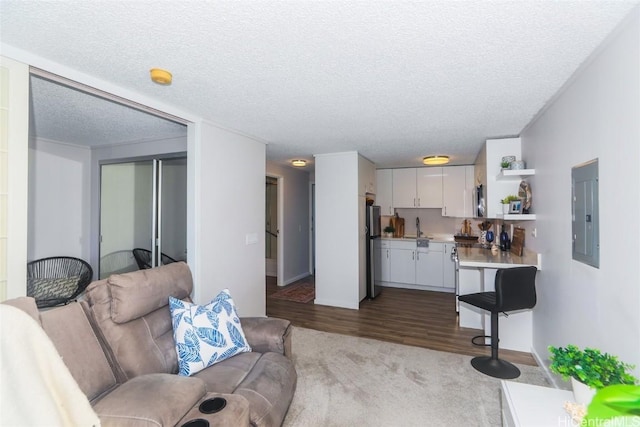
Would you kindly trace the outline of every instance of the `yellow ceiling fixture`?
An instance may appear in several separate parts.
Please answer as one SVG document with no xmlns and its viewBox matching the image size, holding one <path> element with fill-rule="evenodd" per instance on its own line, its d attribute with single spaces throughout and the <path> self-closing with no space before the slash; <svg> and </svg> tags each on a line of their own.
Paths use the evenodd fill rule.
<svg viewBox="0 0 640 427">
<path fill-rule="evenodd" d="M 443 155 L 435 155 L 431 156 L 428 156 L 423 158 L 423 164 L 431 166 L 434 165 L 441 165 L 449 163 L 449 156 Z"/>
<path fill-rule="evenodd" d="M 152 68 L 150 71 L 151 76 L 151 80 L 156 83 L 162 85 L 170 85 L 172 81 L 172 74 L 168 71 L 163 69 L 157 68 Z"/>
<path fill-rule="evenodd" d="M 306 166 L 306 160 L 298 159 L 294 160 L 291 161 L 292 165 L 296 167 L 302 167 Z"/>
</svg>

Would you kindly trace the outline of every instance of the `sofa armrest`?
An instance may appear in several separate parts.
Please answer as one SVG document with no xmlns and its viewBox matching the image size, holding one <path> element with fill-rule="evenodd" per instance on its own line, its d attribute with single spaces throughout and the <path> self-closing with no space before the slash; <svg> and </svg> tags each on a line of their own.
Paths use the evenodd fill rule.
<svg viewBox="0 0 640 427">
<path fill-rule="evenodd" d="M 240 319 L 243 331 L 249 344 L 255 352 L 263 353 L 270 352 L 274 352 L 282 354 L 287 357 L 291 358 L 291 325 L 290 321 L 284 319 L 268 317 L 245 317 Z"/>
<path fill-rule="evenodd" d="M 198 419 L 203 419 L 207 421 L 210 427 L 250 427 L 250 405 L 247 399 L 243 395 L 234 394 L 207 393 L 183 418 L 177 425 L 182 426 L 191 421 Z M 207 408 L 203 408 L 204 412 L 201 411 L 200 404 L 210 399 L 218 399 L 222 398 L 224 402 L 224 406 L 221 410 L 213 412 L 206 412 Z"/>
</svg>

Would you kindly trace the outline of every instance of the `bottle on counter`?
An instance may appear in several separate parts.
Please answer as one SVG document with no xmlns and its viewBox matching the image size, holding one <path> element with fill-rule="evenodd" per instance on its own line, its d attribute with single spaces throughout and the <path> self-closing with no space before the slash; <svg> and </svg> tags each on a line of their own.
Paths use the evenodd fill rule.
<svg viewBox="0 0 640 427">
<path fill-rule="evenodd" d="M 509 236 L 505 229 L 505 225 L 502 225 L 500 236 L 500 248 L 502 251 L 506 251 L 510 249 L 510 243 Z"/>
</svg>

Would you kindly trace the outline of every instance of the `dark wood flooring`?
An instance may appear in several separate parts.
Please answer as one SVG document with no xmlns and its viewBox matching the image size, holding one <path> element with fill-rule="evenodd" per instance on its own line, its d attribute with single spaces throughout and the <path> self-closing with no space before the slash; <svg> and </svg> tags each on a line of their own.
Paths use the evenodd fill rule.
<svg viewBox="0 0 640 427">
<path fill-rule="evenodd" d="M 363 300 L 360 304 L 360 310 L 355 310 L 316 305 L 312 302 L 306 304 L 270 298 L 271 294 L 282 288 L 278 288 L 275 277 L 266 277 L 267 315 L 287 319 L 295 326 L 329 332 L 368 338 L 473 356 L 482 355 L 490 355 L 490 348 L 476 346 L 470 343 L 472 336 L 481 334 L 481 330 L 459 327 L 454 307 L 455 299 L 454 294 L 446 293 L 385 287 L 382 294 L 374 300 Z M 535 360 L 530 353 L 505 350 L 500 350 L 500 357 L 515 363 L 536 366 Z M 313 276 L 298 282 L 313 282 Z"/>
</svg>

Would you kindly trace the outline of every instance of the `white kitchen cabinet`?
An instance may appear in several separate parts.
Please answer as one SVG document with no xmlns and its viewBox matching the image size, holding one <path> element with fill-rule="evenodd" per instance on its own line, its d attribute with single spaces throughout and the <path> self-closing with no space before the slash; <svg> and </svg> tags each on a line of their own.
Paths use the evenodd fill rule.
<svg viewBox="0 0 640 427">
<path fill-rule="evenodd" d="M 376 247 L 375 253 L 379 255 L 379 259 L 376 260 L 375 269 L 375 276 L 379 281 L 386 282 L 390 282 L 390 266 L 389 249 L 389 245 L 388 241 L 384 241 L 380 239 L 375 239 L 374 244 Z"/>
<path fill-rule="evenodd" d="M 451 252 L 456 243 L 444 243 L 443 260 L 443 287 L 450 289 L 455 289 L 455 262 L 451 258 Z"/>
<path fill-rule="evenodd" d="M 392 169 L 392 199 L 394 208 L 412 208 L 417 207 L 416 182 L 416 168 L 406 168 L 402 169 Z"/>
<path fill-rule="evenodd" d="M 418 285 L 434 287 L 443 287 L 443 243 L 430 243 L 427 252 L 419 251 L 416 254 L 416 261 L 415 265 L 416 271 L 416 284 Z"/>
<path fill-rule="evenodd" d="M 394 283 L 415 284 L 415 250 L 395 249 L 391 248 L 389 251 L 389 281 Z"/>
<path fill-rule="evenodd" d="M 465 200 L 466 170 L 466 166 L 452 166 L 443 168 L 442 183 L 443 181 L 443 199 L 442 216 L 455 217 L 466 217 L 465 210 Z"/>
<path fill-rule="evenodd" d="M 378 259 L 376 270 L 376 277 L 387 286 L 416 289 L 427 288 L 431 290 L 439 290 L 450 292 L 455 288 L 455 267 L 450 258 L 450 253 L 454 243 L 430 242 L 429 248 L 417 248 L 414 240 L 381 240 L 379 244 Z"/>
<path fill-rule="evenodd" d="M 465 218 L 473 216 L 473 192 L 475 179 L 473 166 L 452 166 L 443 168 L 443 173 L 442 177 L 443 183 L 443 199 L 442 216 Z"/>
<path fill-rule="evenodd" d="M 390 270 L 389 279 L 390 282 L 409 284 L 415 284 L 416 279 L 415 264 L 415 250 L 391 248 L 389 250 L 389 266 Z"/>
<path fill-rule="evenodd" d="M 393 198 L 393 182 L 392 169 L 378 169 L 376 172 L 376 191 L 375 204 L 381 207 L 381 215 L 394 215 Z"/>
<path fill-rule="evenodd" d="M 392 199 L 394 208 L 442 208 L 442 167 L 427 167 L 423 168 L 392 169 Z"/>
<path fill-rule="evenodd" d="M 416 193 L 417 203 L 416 207 L 427 208 L 443 208 L 443 183 L 442 179 L 443 171 L 443 167 L 425 167 L 423 168 L 416 168 L 416 175 L 417 191 Z"/>
</svg>

